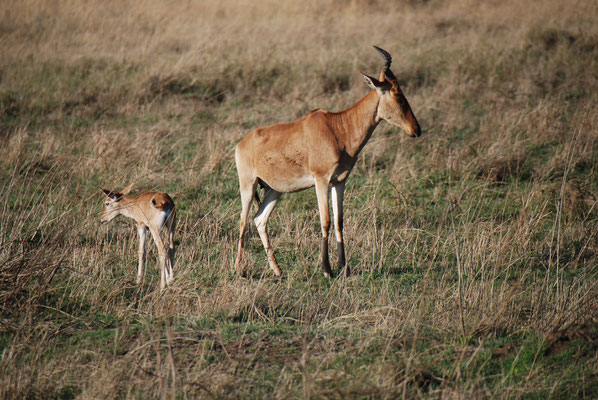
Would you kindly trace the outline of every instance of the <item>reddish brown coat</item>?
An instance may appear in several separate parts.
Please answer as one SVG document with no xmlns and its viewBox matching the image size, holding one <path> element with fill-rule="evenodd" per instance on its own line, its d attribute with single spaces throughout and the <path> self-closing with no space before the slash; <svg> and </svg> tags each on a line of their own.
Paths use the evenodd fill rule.
<svg viewBox="0 0 598 400">
<path fill-rule="evenodd" d="M 281 273 L 269 241 L 266 226 L 270 214 L 282 193 L 295 192 L 315 186 L 318 202 L 323 239 L 321 254 L 321 261 L 326 275 L 332 275 L 328 255 L 328 232 L 329 228 L 328 187 L 332 185 L 333 207 L 335 214 L 335 232 L 337 239 L 339 255 L 339 268 L 345 267 L 344 248 L 342 233 L 342 207 L 345 181 L 353 168 L 360 152 L 370 138 L 378 122 L 384 120 L 403 129 L 411 137 L 420 136 L 421 129 L 390 68 L 391 56 L 381 48 L 376 48 L 385 59 L 385 66 L 378 80 L 363 74 L 364 79 L 373 90 L 351 108 L 338 113 L 333 113 L 320 109 L 313 111 L 296 121 L 258 128 L 251 132 L 236 146 L 235 157 L 239 180 L 242 205 L 240 224 L 240 234 L 236 265 L 238 269 L 242 251 L 243 240 L 249 209 L 257 183 L 261 182 L 266 188 L 264 199 L 255 217 L 256 225 L 264 246 L 270 266 L 277 276 Z"/>
</svg>

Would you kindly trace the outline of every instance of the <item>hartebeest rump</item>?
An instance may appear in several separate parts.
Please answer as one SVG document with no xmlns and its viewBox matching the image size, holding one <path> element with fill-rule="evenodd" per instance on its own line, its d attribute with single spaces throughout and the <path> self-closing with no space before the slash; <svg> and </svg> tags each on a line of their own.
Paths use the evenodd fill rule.
<svg viewBox="0 0 598 400">
<path fill-rule="evenodd" d="M 258 183 L 265 188 L 265 194 L 254 220 L 265 249 L 269 265 L 276 275 L 281 275 L 266 229 L 268 219 L 282 193 L 295 192 L 315 186 L 322 230 L 321 262 L 325 276 L 332 276 L 328 252 L 329 217 L 328 186 L 332 186 L 331 193 L 338 253 L 338 269 L 342 269 L 346 265 L 343 239 L 343 202 L 345 183 L 360 153 L 380 121 L 384 120 L 403 129 L 408 136 L 417 138 L 421 133 L 421 129 L 390 67 L 392 59 L 389 53 L 378 47 L 374 46 L 386 61 L 378 80 L 362 73 L 364 79 L 373 90 L 351 108 L 335 114 L 318 108 L 297 121 L 258 128 L 249 133 L 235 148 L 235 157 L 239 180 L 242 205 L 240 220 L 240 235 L 235 268 L 239 268 L 249 210 Z M 344 273 L 349 276 L 350 270 L 347 265 Z"/>
<path fill-rule="evenodd" d="M 167 193 L 162 192 L 146 191 L 136 196 L 127 196 L 134 184 L 131 184 L 119 192 L 101 189 L 105 196 L 104 208 L 100 218 L 100 223 L 104 225 L 120 215 L 134 219 L 137 223 L 137 227 L 140 241 L 138 254 L 139 260 L 137 278 L 137 284 L 141 283 L 143 276 L 143 271 L 145 259 L 145 246 L 147 231 L 149 230 L 158 249 L 159 261 L 161 273 L 160 288 L 164 289 L 166 285 L 173 282 L 174 243 L 173 238 L 176 225 L 176 212 L 173 200 Z M 160 234 L 166 229 L 169 244 L 167 248 Z"/>
</svg>

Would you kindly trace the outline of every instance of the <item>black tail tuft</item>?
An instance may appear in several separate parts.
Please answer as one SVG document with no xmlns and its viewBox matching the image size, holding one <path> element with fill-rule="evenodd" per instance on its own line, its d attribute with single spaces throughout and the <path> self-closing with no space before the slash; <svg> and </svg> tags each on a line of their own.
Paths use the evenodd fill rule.
<svg viewBox="0 0 598 400">
<path fill-rule="evenodd" d="M 256 186 L 256 188 L 254 192 L 254 197 L 257 203 L 259 209 L 260 205 L 261 207 L 261 201 L 259 197 L 258 190 L 258 186 Z M 260 187 L 265 190 L 269 189 L 269 187 L 264 181 L 259 178 L 258 177 L 258 182 L 257 180 L 259 187 Z"/>
<path fill-rule="evenodd" d="M 261 201 L 259 195 L 257 191 L 258 190 L 256 186 L 256 190 L 254 192 L 254 197 L 257 203 L 258 207 L 258 209 L 261 205 Z"/>
</svg>

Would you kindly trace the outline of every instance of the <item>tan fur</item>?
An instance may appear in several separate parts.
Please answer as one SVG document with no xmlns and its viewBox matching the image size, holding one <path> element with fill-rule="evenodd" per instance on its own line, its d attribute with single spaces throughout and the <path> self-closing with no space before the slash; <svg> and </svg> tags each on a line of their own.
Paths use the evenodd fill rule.
<svg viewBox="0 0 598 400">
<path fill-rule="evenodd" d="M 419 125 L 390 68 L 390 55 L 381 49 L 376 48 L 385 58 L 386 64 L 380 75 L 380 81 L 366 75 L 362 75 L 373 90 L 352 107 L 339 113 L 333 113 L 320 109 L 313 111 L 296 121 L 259 128 L 251 132 L 236 146 L 235 153 L 242 203 L 239 240 L 236 264 L 238 270 L 242 252 L 243 239 L 249 209 L 257 183 L 261 182 L 266 188 L 264 198 L 255 217 L 256 225 L 264 246 L 270 266 L 277 276 L 281 273 L 269 242 L 266 226 L 270 214 L 282 193 L 294 192 L 316 186 L 323 240 L 321 252 L 321 260 L 325 275 L 332 276 L 328 255 L 328 232 L 329 228 L 328 189 L 332 185 L 333 208 L 335 216 L 335 228 L 339 257 L 339 269 L 345 267 L 344 247 L 342 235 L 342 207 L 345 181 L 348 177 L 360 152 L 367 142 L 379 122 L 383 120 L 400 127 L 411 137 L 419 136 L 421 132 Z M 345 273 L 350 274 L 347 266 Z"/>
<path fill-rule="evenodd" d="M 167 193 L 162 192 L 146 191 L 136 196 L 127 196 L 132 187 L 130 185 L 120 192 L 113 192 L 105 189 L 101 189 L 106 196 L 100 223 L 105 224 L 119 215 L 123 215 L 136 221 L 140 239 L 137 284 L 141 283 L 145 258 L 145 242 L 147 230 L 149 230 L 158 249 L 161 272 L 160 288 L 164 289 L 166 285 L 171 283 L 173 279 L 174 243 L 173 238 L 176 225 L 176 212 L 173 200 Z M 164 229 L 167 233 L 169 244 L 168 249 L 162 239 L 161 233 Z"/>
</svg>

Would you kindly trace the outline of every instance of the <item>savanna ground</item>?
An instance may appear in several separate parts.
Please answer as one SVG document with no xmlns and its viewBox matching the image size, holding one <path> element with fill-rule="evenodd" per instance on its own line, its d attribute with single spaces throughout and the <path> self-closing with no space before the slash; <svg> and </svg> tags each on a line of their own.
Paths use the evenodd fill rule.
<svg viewBox="0 0 598 400">
<path fill-rule="evenodd" d="M 278 2 L 273 0 L 216 2 L 108 1 L 4 1 L 0 14 L 0 304 L 0 397 L 5 398 L 490 398 L 598 398 L 598 6 L 595 1 L 340 1 Z M 384 122 L 377 128 L 348 181 L 345 206 L 345 240 L 353 275 L 347 279 L 326 280 L 318 264 L 320 229 L 314 190 L 283 196 L 269 225 L 284 277 L 277 280 L 270 271 L 255 227 L 250 228 L 244 273 L 233 271 L 240 205 L 232 148 L 253 127 L 295 119 L 314 108 L 342 111 L 368 93 L 358 71 L 377 75 L 383 61 L 370 45 L 377 44 L 394 54 L 393 69 L 423 128 L 423 136 L 413 140 Z M 137 190 L 156 189 L 169 192 L 177 203 L 179 220 L 174 285 L 161 294 L 153 242 L 143 285 L 135 286 L 137 236 L 132 223 L 122 219 L 100 228 L 101 188 L 119 189 L 134 181 Z"/>
</svg>

